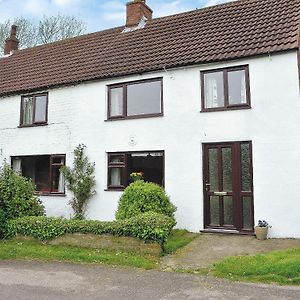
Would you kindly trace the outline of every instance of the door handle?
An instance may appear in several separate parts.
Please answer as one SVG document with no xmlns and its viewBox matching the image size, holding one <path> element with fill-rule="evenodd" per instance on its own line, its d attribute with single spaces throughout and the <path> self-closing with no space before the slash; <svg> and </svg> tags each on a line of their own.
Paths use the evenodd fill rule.
<svg viewBox="0 0 300 300">
<path fill-rule="evenodd" d="M 211 184 L 209 183 L 205 183 L 206 192 L 207 191 L 209 191 Z"/>
</svg>

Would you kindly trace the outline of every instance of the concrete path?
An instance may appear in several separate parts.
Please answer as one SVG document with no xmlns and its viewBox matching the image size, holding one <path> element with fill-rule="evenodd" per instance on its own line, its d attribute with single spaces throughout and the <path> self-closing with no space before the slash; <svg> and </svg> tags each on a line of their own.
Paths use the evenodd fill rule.
<svg viewBox="0 0 300 300">
<path fill-rule="evenodd" d="M 173 255 L 166 256 L 162 260 L 162 269 L 199 269 L 207 267 L 214 263 L 223 260 L 226 256 L 243 255 L 251 255 L 259 253 L 269 252 L 275 250 L 298 247 L 300 247 L 300 239 L 269 239 L 261 242 L 252 236 L 243 236 L 219 234 L 204 234 L 201 234 L 193 241 L 185 247 L 179 250 Z"/>
<path fill-rule="evenodd" d="M 291 300 L 300 299 L 300 287 L 283 287 L 241 283 L 233 282 L 207 277 L 169 272 L 147 271 L 125 268 L 117 268 L 105 266 L 67 264 L 63 263 L 46 263 L 11 261 L 1 261 L 0 266 L 0 300 L 65 300 L 69 299 L 110 300 L 163 299 L 167 300 L 174 299 L 178 300 L 185 299 L 226 300 L 275 299 L 282 300 L 286 299 Z"/>
</svg>

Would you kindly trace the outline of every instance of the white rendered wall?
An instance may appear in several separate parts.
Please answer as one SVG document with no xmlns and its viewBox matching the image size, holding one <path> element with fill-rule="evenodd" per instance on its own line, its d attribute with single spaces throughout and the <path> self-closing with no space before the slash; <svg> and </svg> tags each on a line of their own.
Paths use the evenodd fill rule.
<svg viewBox="0 0 300 300">
<path fill-rule="evenodd" d="M 17 155 L 66 154 L 67 164 L 72 165 L 72 150 L 80 143 L 86 143 L 89 158 L 96 163 L 97 194 L 89 203 L 88 219 L 113 220 L 120 192 L 105 191 L 107 179 L 107 152 L 120 151 L 165 150 L 165 187 L 173 202 L 178 208 L 176 215 L 178 227 L 196 231 L 203 229 L 202 151 L 202 143 L 251 140 L 253 144 L 254 201 L 255 223 L 259 219 L 266 219 L 272 224 L 271 237 L 300 237 L 300 107 L 298 73 L 296 51 L 284 54 L 188 68 L 111 80 L 82 84 L 75 86 L 49 90 L 49 126 L 18 128 L 20 109 L 20 95 L 0 99 L 0 160 Z M 155 118 L 113 121 L 106 121 L 107 97 L 107 84 L 148 78 L 163 77 L 164 109 L 164 116 Z M 200 113 L 201 106 L 200 95 L 200 71 L 204 70 L 244 64 L 249 64 L 250 78 L 251 102 L 252 109 L 218 112 Z M 48 215 L 63 216 L 69 217 L 71 213 L 68 203 L 70 196 L 69 192 L 66 197 L 51 196 L 41 197 L 46 207 Z M 129 143 L 133 136 L 135 143 Z"/>
</svg>

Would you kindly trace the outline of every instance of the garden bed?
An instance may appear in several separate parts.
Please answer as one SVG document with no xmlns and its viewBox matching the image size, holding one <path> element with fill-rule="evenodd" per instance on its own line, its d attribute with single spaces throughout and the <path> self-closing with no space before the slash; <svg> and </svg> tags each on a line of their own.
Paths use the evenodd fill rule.
<svg viewBox="0 0 300 300">
<path fill-rule="evenodd" d="M 148 212 L 132 218 L 122 220 L 107 222 L 88 220 L 69 220 L 61 218 L 37 217 L 26 217 L 8 221 L 8 236 L 12 237 L 19 236 L 31 237 L 51 244 L 62 245 L 66 245 L 104 249 L 127 251 L 134 251 L 138 253 L 143 253 L 155 255 L 159 255 L 175 223 L 173 219 L 157 213 Z"/>
</svg>

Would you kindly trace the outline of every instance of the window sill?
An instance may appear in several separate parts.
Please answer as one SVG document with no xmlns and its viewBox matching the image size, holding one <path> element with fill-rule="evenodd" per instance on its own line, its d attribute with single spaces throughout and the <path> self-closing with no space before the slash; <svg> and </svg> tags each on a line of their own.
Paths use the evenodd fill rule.
<svg viewBox="0 0 300 300">
<path fill-rule="evenodd" d="M 35 194 L 38 196 L 42 196 L 40 197 L 45 196 L 49 197 L 47 196 L 53 197 L 51 196 L 58 197 L 66 197 L 66 194 L 64 193 L 41 193 L 39 192 Z"/>
<path fill-rule="evenodd" d="M 21 128 L 34 127 L 46 126 L 49 124 L 47 123 L 43 123 L 39 124 L 33 124 L 23 125 L 19 125 L 18 128 Z"/>
<path fill-rule="evenodd" d="M 150 118 L 159 117 L 163 117 L 163 113 L 158 113 L 160 114 L 149 114 L 132 116 L 122 117 L 112 117 L 105 120 L 106 122 L 113 121 L 128 120 L 137 119 Z"/>
<path fill-rule="evenodd" d="M 123 192 L 125 188 L 107 188 L 109 189 L 105 189 L 104 191 L 109 192 Z"/>
<path fill-rule="evenodd" d="M 223 107 L 217 108 L 211 108 L 203 109 L 199 112 L 204 113 L 208 112 L 225 111 L 236 110 L 251 109 L 252 107 L 248 105 L 236 105 L 234 106 Z"/>
</svg>

